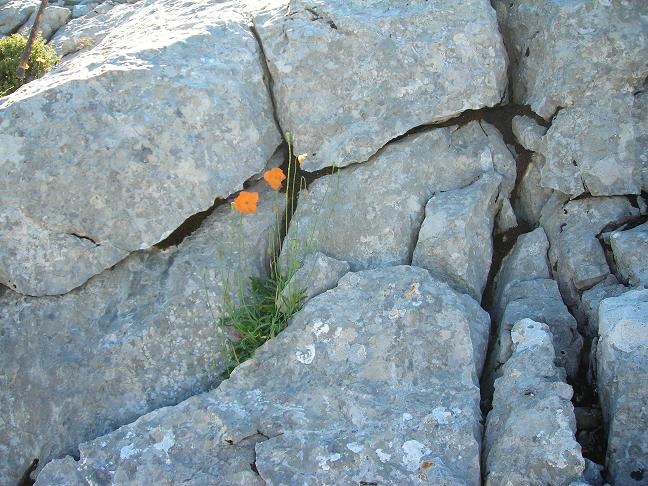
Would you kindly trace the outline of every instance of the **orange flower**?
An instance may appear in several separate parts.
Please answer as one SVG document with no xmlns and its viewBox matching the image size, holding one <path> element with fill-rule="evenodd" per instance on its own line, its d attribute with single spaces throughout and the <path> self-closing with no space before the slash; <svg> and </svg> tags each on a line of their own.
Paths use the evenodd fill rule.
<svg viewBox="0 0 648 486">
<path fill-rule="evenodd" d="M 277 190 L 281 188 L 282 182 L 286 177 L 283 172 L 282 169 L 277 167 L 265 172 L 263 177 L 268 184 L 273 190 Z"/>
<path fill-rule="evenodd" d="M 298 156 L 297 155 L 297 159 L 300 169 L 303 161 L 307 158 L 308 154 L 304 153 L 306 154 L 302 154 Z"/>
<path fill-rule="evenodd" d="M 257 204 L 259 197 L 258 192 L 253 192 L 241 191 L 239 195 L 235 199 L 232 205 L 234 209 L 244 214 L 249 213 L 255 213 L 257 208 Z"/>
</svg>

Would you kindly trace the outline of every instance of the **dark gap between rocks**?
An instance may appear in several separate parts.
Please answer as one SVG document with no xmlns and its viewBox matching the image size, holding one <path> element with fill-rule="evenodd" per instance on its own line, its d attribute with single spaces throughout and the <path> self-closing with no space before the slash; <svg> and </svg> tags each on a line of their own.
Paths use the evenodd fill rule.
<svg viewBox="0 0 648 486">
<path fill-rule="evenodd" d="M 35 458 L 30 465 L 25 471 L 16 486 L 33 486 L 36 480 L 31 478 L 31 474 L 35 471 L 39 463 L 39 459 Z"/>
</svg>

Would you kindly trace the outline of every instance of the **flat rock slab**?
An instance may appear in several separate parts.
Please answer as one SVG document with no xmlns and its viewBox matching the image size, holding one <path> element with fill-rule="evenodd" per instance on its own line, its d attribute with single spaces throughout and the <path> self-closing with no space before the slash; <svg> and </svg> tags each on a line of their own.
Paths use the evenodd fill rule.
<svg viewBox="0 0 648 486">
<path fill-rule="evenodd" d="M 223 335 L 217 325 L 228 275 L 233 280 L 240 270 L 242 278 L 266 275 L 267 252 L 275 223 L 275 197 L 269 194 L 260 197 L 258 213 L 241 218 L 224 205 L 207 218 L 198 230 L 176 248 L 136 252 L 110 270 L 92 279 L 84 286 L 63 296 L 33 298 L 8 291 L 0 297 L 0 456 L 0 484 L 15 484 L 34 458 L 39 458 L 41 468 L 50 459 L 75 452 L 78 444 L 109 432 L 159 407 L 173 404 L 209 389 L 218 383 L 221 371 L 229 365 L 223 355 Z"/>
<path fill-rule="evenodd" d="M 190 0 L 186 2 L 148 0 L 139 4 L 136 12 L 113 30 L 100 44 L 42 78 L 27 85 L 0 102 L 0 165 L 4 166 L 0 186 L 0 282 L 21 293 L 32 295 L 54 295 L 68 292 L 136 250 L 145 249 L 164 239 L 188 217 L 210 207 L 216 197 L 225 197 L 240 189 L 244 181 L 262 169 L 280 142 L 269 95 L 264 82 L 259 47 L 247 24 L 247 14 L 236 12 L 230 2 Z"/>
<path fill-rule="evenodd" d="M 468 186 L 483 174 L 502 175 L 499 198 L 507 198 L 515 178 L 515 161 L 495 128 L 485 123 L 472 122 L 461 127 L 440 128 L 409 136 L 386 147 L 366 162 L 318 179 L 302 194 L 282 251 L 284 261 L 319 251 L 339 260 L 347 261 L 353 271 L 402 264 L 410 264 L 421 225 L 424 219 L 426 202 L 435 194 Z M 488 211 L 483 212 L 484 224 L 489 225 Z"/>
<path fill-rule="evenodd" d="M 264 13 L 257 14 L 254 21 L 264 48 L 272 78 L 279 120 L 283 130 L 293 134 L 296 153 L 309 153 L 303 167 L 310 171 L 335 164 L 339 167 L 366 160 L 392 139 L 417 126 L 445 120 L 468 110 L 495 105 L 502 100 L 507 85 L 506 71 L 507 57 L 498 28 L 495 12 L 487 0 L 441 1 L 414 0 L 407 2 L 351 0 L 273 0 Z"/>
<path fill-rule="evenodd" d="M 512 355 L 503 367 L 501 377 L 496 380 L 493 407 L 487 418 L 484 446 L 485 484 L 491 486 L 522 484 L 541 484 L 564 485 L 580 478 L 585 468 L 585 462 L 581 454 L 581 449 L 575 438 L 576 421 L 571 400 L 573 393 L 572 388 L 565 381 L 564 370 L 554 365 L 555 356 L 551 333 L 547 325 L 528 319 L 522 319 L 513 326 L 510 333 L 513 345 Z"/>
<path fill-rule="evenodd" d="M 393 484 L 480 485 L 481 416 L 477 380 L 486 346 L 489 317 L 472 298 L 456 292 L 421 268 L 402 266 L 345 274 L 336 288 L 311 299 L 279 336 L 264 345 L 213 392 L 194 397 L 175 407 L 158 410 L 115 432 L 82 445 L 80 462 L 68 458 L 48 464 L 38 477 L 37 485 L 84 484 L 138 484 L 139 479 L 166 484 L 286 484 Z"/>
<path fill-rule="evenodd" d="M 597 348 L 597 384 L 603 412 L 608 431 L 607 452 L 606 464 L 615 485 L 624 486 L 648 485 L 648 438 L 646 434 L 648 427 L 648 320 L 648 290 L 633 290 L 616 297 L 605 299 L 599 307 L 599 338 Z"/>
</svg>

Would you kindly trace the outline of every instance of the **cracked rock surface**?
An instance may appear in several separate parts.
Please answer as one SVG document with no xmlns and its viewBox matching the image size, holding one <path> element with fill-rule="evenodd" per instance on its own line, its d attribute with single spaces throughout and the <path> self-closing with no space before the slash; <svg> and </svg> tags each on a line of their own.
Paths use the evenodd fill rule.
<svg viewBox="0 0 648 486">
<path fill-rule="evenodd" d="M 584 471 L 585 465 L 580 446 L 575 440 L 576 421 L 571 400 L 573 394 L 572 389 L 565 381 L 564 369 L 554 366 L 555 354 L 552 342 L 552 335 L 548 326 L 530 319 L 522 319 L 513 326 L 510 332 L 512 343 L 512 353 L 502 369 L 502 376 L 496 380 L 493 407 L 487 417 L 484 447 L 485 485 L 539 484 L 567 485 L 573 480 L 578 480 Z"/>
<path fill-rule="evenodd" d="M 498 28 L 495 13 L 488 0 L 469 0 L 458 3 L 453 0 L 414 0 L 406 2 L 351 0 L 274 0 L 268 3 L 267 11 L 256 14 L 254 21 L 260 36 L 273 80 L 279 120 L 284 131 L 293 133 L 296 153 L 309 153 L 303 167 L 310 171 L 335 164 L 339 167 L 366 160 L 388 141 L 417 126 L 445 120 L 469 110 L 498 104 L 505 93 L 507 57 Z"/>
<path fill-rule="evenodd" d="M 227 363 L 222 354 L 224 337 L 217 327 L 227 275 L 266 276 L 267 252 L 275 230 L 274 193 L 261 196 L 258 213 L 242 220 L 226 206 L 222 206 L 204 221 L 200 229 L 175 248 L 164 251 L 151 250 L 134 253 L 113 269 L 93 278 L 82 287 L 63 296 L 33 298 L 8 291 L 0 297 L 0 440 L 0 484 L 14 484 L 34 458 L 39 458 L 41 467 L 51 459 L 75 451 L 78 444 L 109 432 L 156 408 L 175 403 L 215 385 Z M 233 235 L 227 240 L 221 240 L 224 234 Z"/>
<path fill-rule="evenodd" d="M 367 162 L 343 169 L 338 173 L 322 177 L 313 183 L 306 194 L 302 194 L 293 220 L 297 223 L 289 228 L 282 255 L 285 260 L 288 247 L 298 256 L 319 251 L 337 259 L 347 261 L 354 270 L 410 263 L 419 231 L 425 215 L 425 205 L 434 193 L 450 191 L 468 186 L 484 174 L 502 175 L 500 197 L 505 198 L 511 190 L 515 176 L 515 162 L 497 130 L 485 123 L 472 122 L 460 127 L 455 126 L 431 130 L 406 137 L 385 147 Z M 479 212 L 487 226 L 491 225 L 489 211 Z"/>
<path fill-rule="evenodd" d="M 263 73 L 258 45 L 247 24 L 247 15 L 234 9 L 231 3 L 192 0 L 184 2 L 150 0 L 138 3 L 137 12 L 110 32 L 101 44 L 0 101 L 0 164 L 4 171 L 0 183 L 0 282 L 19 292 L 30 295 L 52 295 L 65 293 L 124 258 L 129 252 L 148 248 L 165 238 L 188 217 L 211 206 L 216 197 L 224 197 L 240 189 L 244 181 L 262 169 L 280 142 Z"/>
<path fill-rule="evenodd" d="M 648 429 L 648 389 L 646 385 L 648 381 L 648 290 L 631 290 L 621 295 L 604 300 L 599 307 L 599 338 L 597 347 L 598 385 L 604 417 L 608 429 L 607 458 L 607 466 L 615 485 L 644 485 L 648 483 L 648 443 L 644 432 Z"/>
<path fill-rule="evenodd" d="M 108 435 L 82 445 L 80 462 L 68 458 L 50 463 L 38 477 L 37 486 L 68 484 L 138 484 L 139 479 L 167 484 L 260 484 L 250 464 L 267 484 L 410 484 L 424 482 L 440 485 L 472 485 L 480 483 L 479 459 L 481 432 L 477 379 L 482 367 L 490 318 L 472 298 L 458 293 L 418 267 L 400 266 L 346 274 L 336 288 L 311 299 L 278 337 L 261 347 L 253 358 L 239 367 L 217 390 L 190 399 L 177 406 L 156 411 Z"/>
</svg>

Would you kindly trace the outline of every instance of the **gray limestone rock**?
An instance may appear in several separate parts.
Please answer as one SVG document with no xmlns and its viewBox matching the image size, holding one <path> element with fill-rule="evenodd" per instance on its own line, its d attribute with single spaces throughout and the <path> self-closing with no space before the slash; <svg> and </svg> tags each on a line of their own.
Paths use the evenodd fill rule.
<svg viewBox="0 0 648 486">
<path fill-rule="evenodd" d="M 0 225 L 0 282 L 29 296 L 66 293 L 135 250 L 146 249 L 170 235 L 187 217 L 211 207 L 216 197 L 225 197 L 241 188 L 245 180 L 262 169 L 280 142 L 263 76 L 258 45 L 247 24 L 246 15 L 217 0 L 176 2 L 172 0 L 145 0 L 128 20 L 117 26 L 102 42 L 49 74 L 26 85 L 0 102 L 0 163 L 4 171 L 0 183 L 0 202 L 4 217 Z"/>
<path fill-rule="evenodd" d="M 62 296 L 36 298 L 23 296 L 9 291 L 0 297 L 0 456 L 0 484 L 14 484 L 34 458 L 39 458 L 41 467 L 52 458 L 75 452 L 78 444 L 109 432 L 156 408 L 177 403 L 218 383 L 220 373 L 228 364 L 223 356 L 223 333 L 217 326 L 228 277 L 265 276 L 269 239 L 274 234 L 275 212 L 274 194 L 261 195 L 258 213 L 241 218 L 224 204 L 202 223 L 201 227 L 178 246 L 163 251 L 155 250 L 136 252 L 114 267 L 93 278 L 82 287 Z"/>
<path fill-rule="evenodd" d="M 43 19 L 41 25 L 41 34 L 44 40 L 49 40 L 56 31 L 68 22 L 71 16 L 71 12 L 68 8 L 51 5 L 46 7 Z M 25 36 L 29 35 L 37 13 L 34 12 L 29 19 L 23 28 L 18 32 Z"/>
<path fill-rule="evenodd" d="M 615 297 L 624 293 L 629 289 L 625 286 L 620 284 L 614 275 L 610 274 L 604 280 L 582 293 L 580 307 L 587 319 L 587 328 L 589 336 L 598 336 L 598 311 L 600 303 L 605 299 L 611 297 Z"/>
<path fill-rule="evenodd" d="M 36 9 L 40 2 L 37 0 L 9 0 L 8 2 L 0 3 L 0 37 L 14 33 L 21 26 L 28 20 L 30 16 Z"/>
<path fill-rule="evenodd" d="M 502 178 L 496 172 L 489 172 L 481 175 L 479 179 L 466 187 L 445 192 L 435 193 L 426 204 L 425 217 L 419 232 L 412 259 L 412 264 L 426 269 L 445 280 L 460 291 L 467 293 L 480 303 L 487 280 L 492 259 L 493 244 L 492 239 L 494 219 L 498 208 L 496 203 Z"/>
<path fill-rule="evenodd" d="M 498 132 L 487 125 L 472 122 L 462 127 L 451 127 L 435 129 L 407 137 L 386 147 L 366 163 L 343 169 L 333 174 L 319 178 L 300 197 L 298 207 L 284 244 L 282 260 L 286 259 L 286 248 L 299 258 L 309 253 L 320 251 L 334 258 L 349 262 L 352 270 L 373 268 L 410 263 L 427 202 L 434 193 L 454 190 L 470 184 L 482 174 L 495 171 L 503 177 L 500 198 L 508 197 L 506 188 L 515 177 L 515 162 Z"/>
<path fill-rule="evenodd" d="M 526 149 L 532 151 L 537 152 L 542 138 L 546 133 L 547 129 L 541 125 L 535 120 L 527 116 L 519 115 L 512 118 L 512 130 L 518 142 Z"/>
<path fill-rule="evenodd" d="M 543 167 L 545 163 L 544 157 L 538 153 L 532 153 L 526 168 L 523 173 L 513 200 L 513 205 L 519 217 L 532 226 L 537 226 L 540 220 L 542 210 L 552 194 L 554 190 L 542 187 L 541 182 L 541 175 Z"/>
<path fill-rule="evenodd" d="M 496 320 L 501 316 L 508 301 L 507 293 L 510 288 L 523 281 L 539 279 L 550 279 L 551 275 L 547 256 L 549 245 L 546 234 L 542 228 L 538 228 L 533 231 L 519 236 L 513 247 L 502 261 L 500 268 L 494 280 L 493 301 Z"/>
<path fill-rule="evenodd" d="M 626 197 L 602 197 L 579 199 L 566 202 L 554 194 L 542 210 L 541 223 L 545 230 L 550 242 L 549 258 L 563 296 L 568 305 L 574 307 L 578 306 L 581 293 L 605 279 L 610 273 L 604 250 L 597 236 L 609 225 L 617 225 L 638 214 L 638 209 L 632 206 Z"/>
<path fill-rule="evenodd" d="M 510 331 L 514 351 L 502 369 L 502 376 L 496 380 L 493 407 L 487 416 L 484 446 L 485 485 L 567 485 L 572 481 L 580 478 L 585 469 L 585 462 L 581 454 L 581 449 L 575 438 L 576 424 L 571 398 L 573 394 L 572 389 L 565 381 L 564 371 L 554 365 L 555 356 L 551 332 L 545 324 L 527 318 L 516 323 Z"/>
<path fill-rule="evenodd" d="M 518 227 L 518 221 L 516 215 L 509 199 L 503 199 L 502 204 L 495 218 L 495 235 L 503 234 Z"/>
<path fill-rule="evenodd" d="M 291 294 L 296 291 L 303 290 L 305 302 L 318 295 L 337 286 L 339 279 L 349 271 L 350 267 L 348 263 L 331 258 L 324 254 L 318 252 L 316 253 L 307 255 L 302 266 L 295 272 L 286 285 L 282 293 L 281 298 L 286 299 L 290 298 Z"/>
<path fill-rule="evenodd" d="M 537 149 L 547 157 L 542 174 L 542 185 L 575 196 L 587 191 L 593 195 L 639 194 L 642 184 L 642 159 L 636 155 L 648 153 L 648 141 L 645 134 L 645 116 L 635 109 L 637 93 L 648 74 L 648 4 L 643 0 L 589 2 L 585 1 L 557 2 L 550 0 L 531 0 L 519 3 L 497 0 L 498 17 L 512 58 L 511 67 L 513 100 L 518 103 L 529 106 L 547 121 L 557 115 L 543 142 L 545 147 Z"/>
<path fill-rule="evenodd" d="M 77 52 L 83 49 L 93 47 L 97 44 L 116 27 L 124 23 L 138 11 L 137 6 L 125 5 L 117 5 L 101 13 L 98 9 L 90 12 L 82 17 L 73 19 L 56 33 L 48 44 L 55 49 L 59 56 L 63 57 Z"/>
<path fill-rule="evenodd" d="M 622 278 L 633 286 L 637 286 L 648 287 L 648 222 L 629 230 L 616 232 L 610 236 L 610 241 L 618 271 Z"/>
<path fill-rule="evenodd" d="M 490 381 L 501 375 L 501 367 L 510 357 L 512 350 L 510 331 L 516 322 L 522 319 L 527 318 L 547 324 L 553 337 L 553 344 L 556 354 L 556 365 L 564 368 L 570 378 L 575 378 L 578 372 L 582 342 L 582 338 L 578 332 L 576 319 L 570 314 L 562 299 L 557 283 L 550 279 L 538 279 L 520 282 L 508 288 L 506 294 L 506 305 L 497 325 L 496 338 L 491 354 L 489 365 Z"/>
<path fill-rule="evenodd" d="M 80 462 L 68 458 L 48 464 L 38 477 L 37 485 L 130 484 L 153 481 L 159 484 L 315 484 L 397 484 L 476 485 L 480 483 L 479 455 L 481 435 L 478 378 L 487 340 L 489 317 L 474 300 L 455 291 L 420 268 L 403 266 L 346 274 L 336 288 L 311 299 L 278 337 L 266 343 L 219 388 L 170 408 L 160 409 L 113 433 L 82 445 Z"/>
<path fill-rule="evenodd" d="M 619 296 L 606 299 L 601 303 L 599 310 L 599 338 L 597 348 L 598 378 L 598 388 L 602 409 L 608 432 L 606 465 L 615 485 L 648 485 L 648 439 L 646 435 L 648 428 L 648 316 L 648 290 L 633 290 Z"/>
<path fill-rule="evenodd" d="M 390 0 L 367 1 L 363 0 L 273 0 L 264 12 L 256 15 L 254 22 L 264 48 L 272 78 L 279 120 L 284 131 L 293 133 L 296 153 L 309 153 L 303 167 L 310 171 L 335 164 L 339 167 L 367 160 L 389 141 L 417 126 L 446 120 L 467 110 L 496 105 L 502 100 L 505 90 L 507 57 L 499 31 L 494 10 L 487 0 L 468 0 L 458 3 L 453 0 L 394 2 Z"/>
<path fill-rule="evenodd" d="M 635 119 L 633 115 L 634 96 L 631 92 L 611 93 L 606 91 L 593 93 L 590 97 L 582 99 L 579 104 L 558 113 L 537 151 L 544 155 L 546 161 L 542 169 L 541 185 L 576 197 L 585 191 L 594 196 L 611 195 L 640 194 L 642 185 L 641 161 L 636 157 L 639 151 L 648 149 L 648 145 L 642 148 L 643 139 L 639 139 Z"/>
<path fill-rule="evenodd" d="M 551 0 L 526 0 L 522 2 L 512 2 L 505 0 L 495 0 L 498 18 L 504 34 L 511 57 L 511 66 L 513 101 L 528 106 L 548 121 L 559 107 L 569 107 L 599 88 L 603 92 L 619 92 L 638 85 L 644 80 L 648 70 L 645 60 L 648 56 L 648 4 L 643 0 L 611 1 L 580 1 L 558 2 Z"/>
</svg>

